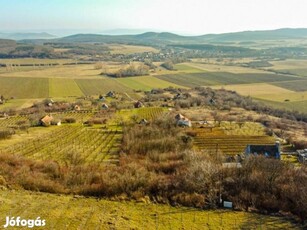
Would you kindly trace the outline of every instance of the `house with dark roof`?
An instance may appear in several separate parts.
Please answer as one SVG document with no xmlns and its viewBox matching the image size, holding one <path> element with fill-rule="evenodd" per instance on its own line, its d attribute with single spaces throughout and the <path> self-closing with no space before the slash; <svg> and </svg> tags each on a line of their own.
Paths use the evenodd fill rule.
<svg viewBox="0 0 307 230">
<path fill-rule="evenodd" d="M 192 125 L 191 121 L 187 118 L 181 114 L 177 114 L 175 117 L 176 121 L 176 123 L 178 126 L 185 127 L 191 127 Z"/>
<path fill-rule="evenodd" d="M 245 155 L 248 156 L 252 155 L 257 156 L 259 155 L 264 156 L 268 158 L 280 159 L 281 155 L 280 145 L 279 142 L 276 142 L 275 145 L 247 145 L 246 149 L 245 150 Z"/>
<path fill-rule="evenodd" d="M 109 108 L 107 104 L 103 103 L 101 107 L 102 109 L 107 110 Z"/>
<path fill-rule="evenodd" d="M 298 156 L 298 158 L 299 162 L 307 164 L 307 149 L 302 149 L 304 150 L 297 150 Z"/>
<path fill-rule="evenodd" d="M 115 97 L 115 92 L 114 91 L 110 91 L 105 95 L 108 97 Z"/>
<path fill-rule="evenodd" d="M 138 102 L 134 103 L 134 108 L 140 108 L 144 106 L 142 102 L 140 101 L 136 101 Z"/>
</svg>

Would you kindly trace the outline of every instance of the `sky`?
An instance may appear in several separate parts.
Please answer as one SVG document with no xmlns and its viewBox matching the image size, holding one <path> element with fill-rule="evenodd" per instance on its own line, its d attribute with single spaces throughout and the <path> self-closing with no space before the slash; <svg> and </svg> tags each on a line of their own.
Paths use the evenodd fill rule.
<svg viewBox="0 0 307 230">
<path fill-rule="evenodd" d="M 152 31 L 163 31 L 174 32 L 186 35 L 197 35 L 213 33 L 220 33 L 253 30 L 265 30 L 281 28 L 307 28 L 307 0 L 0 0 L 1 5 L 0 10 L 0 32 L 8 31 L 21 32 L 51 32 L 55 34 L 80 32 L 101 33 L 104 31 L 118 29 L 132 29 Z"/>
</svg>

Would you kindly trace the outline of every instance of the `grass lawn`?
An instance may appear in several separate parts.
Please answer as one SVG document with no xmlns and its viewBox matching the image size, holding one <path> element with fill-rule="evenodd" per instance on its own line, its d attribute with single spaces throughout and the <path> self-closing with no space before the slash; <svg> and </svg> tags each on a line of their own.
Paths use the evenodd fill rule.
<svg viewBox="0 0 307 230">
<path fill-rule="evenodd" d="M 205 211 L 188 208 L 173 207 L 166 205 L 159 205 L 146 202 L 137 203 L 124 201 L 120 202 L 99 199 L 47 194 L 24 191 L 18 191 L 0 190 L 0 201 L 1 205 L 0 212 L 0 224 L 4 226 L 6 216 L 19 216 L 23 219 L 35 219 L 39 216 L 46 221 L 46 226 L 41 229 L 100 229 L 147 229 L 151 230 L 162 229 L 246 229 L 299 229 L 299 227 L 282 218 L 243 212 L 238 212 L 225 210 Z"/>
</svg>

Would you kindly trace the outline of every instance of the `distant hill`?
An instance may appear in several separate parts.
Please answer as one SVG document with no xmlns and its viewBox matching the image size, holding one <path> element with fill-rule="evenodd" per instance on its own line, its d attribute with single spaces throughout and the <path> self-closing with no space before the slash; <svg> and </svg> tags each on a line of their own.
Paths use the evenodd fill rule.
<svg viewBox="0 0 307 230">
<path fill-rule="evenodd" d="M 134 35 L 109 35 L 87 34 L 78 34 L 58 39 L 54 39 L 54 41 L 59 42 L 85 42 L 126 43 L 142 43 L 146 44 L 155 43 L 167 44 L 178 43 L 191 43 L 189 44 L 198 43 L 223 42 L 250 42 L 262 40 L 276 40 L 299 39 L 303 39 L 307 38 L 307 29 L 277 29 L 279 30 L 259 31 L 248 31 L 232 33 L 216 34 L 210 34 L 199 36 L 183 36 L 171 33 L 165 32 L 160 33 L 154 32 L 147 32 L 142 34 Z"/>
<path fill-rule="evenodd" d="M 302 39 L 307 38 L 307 29 L 296 29 L 284 28 L 286 29 L 282 29 L 263 31 L 248 31 L 232 33 L 206 35 L 200 36 L 203 39 L 209 41 L 222 42 L 226 42 L 241 41 L 239 42 L 266 40 L 274 40 L 295 39 Z"/>
<path fill-rule="evenodd" d="M 7 39 L 0 39 L 0 48 L 7 47 L 15 47 L 16 45 L 16 41 Z"/>
<path fill-rule="evenodd" d="M 5 39 L 19 40 L 32 39 L 53 39 L 57 37 L 48 33 L 43 32 L 41 33 L 0 33 L 0 38 Z"/>
</svg>

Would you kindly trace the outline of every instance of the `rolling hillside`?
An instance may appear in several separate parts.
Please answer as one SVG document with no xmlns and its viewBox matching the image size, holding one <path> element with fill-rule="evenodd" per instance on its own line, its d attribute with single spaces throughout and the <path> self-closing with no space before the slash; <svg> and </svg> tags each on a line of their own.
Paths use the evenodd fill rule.
<svg viewBox="0 0 307 230">
<path fill-rule="evenodd" d="M 88 34 L 78 34 L 65 37 L 58 39 L 53 40 L 59 42 L 111 42 L 120 43 L 124 42 L 141 43 L 147 43 L 158 42 L 168 44 L 185 42 L 186 43 L 196 43 L 223 42 L 246 41 L 258 41 L 288 39 L 302 39 L 307 38 L 307 29 L 277 29 L 279 30 L 257 31 L 248 31 L 232 33 L 216 34 L 210 34 L 199 36 L 181 36 L 176 34 L 165 32 L 159 33 L 153 32 L 149 32 L 141 34 L 135 35 L 110 35 Z"/>
</svg>

